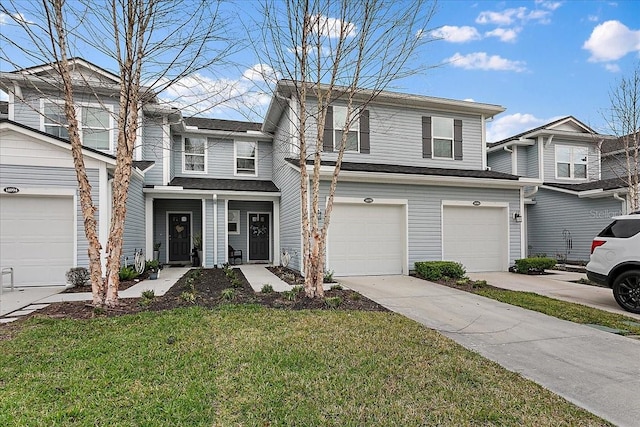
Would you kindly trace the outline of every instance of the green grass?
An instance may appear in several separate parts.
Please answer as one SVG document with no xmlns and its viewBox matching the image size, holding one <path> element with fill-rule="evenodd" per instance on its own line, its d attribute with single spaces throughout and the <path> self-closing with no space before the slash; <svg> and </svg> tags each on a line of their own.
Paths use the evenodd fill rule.
<svg viewBox="0 0 640 427">
<path fill-rule="evenodd" d="M 12 339 L 0 341 L 0 426 L 338 426 L 487 425 L 586 426 L 607 424 L 539 386 L 467 350 L 439 334 L 401 316 L 392 313 L 333 311 L 281 311 L 255 307 L 230 306 L 211 311 L 199 307 L 85 321 L 38 318 L 27 321 Z"/>
<path fill-rule="evenodd" d="M 595 324 L 628 331 L 632 335 L 640 335 L 640 326 L 634 326 L 624 323 L 629 321 L 640 323 L 637 319 L 614 313 L 574 303 L 558 300 L 544 296 L 529 292 L 516 291 L 485 287 L 482 287 L 473 291 L 480 295 L 513 305 L 536 311 L 558 318 L 582 324 Z"/>
</svg>

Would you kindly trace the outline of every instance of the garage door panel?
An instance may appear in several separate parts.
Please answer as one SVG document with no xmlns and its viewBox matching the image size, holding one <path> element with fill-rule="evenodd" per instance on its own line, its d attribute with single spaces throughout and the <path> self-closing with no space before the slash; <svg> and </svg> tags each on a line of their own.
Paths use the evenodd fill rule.
<svg viewBox="0 0 640 427">
<path fill-rule="evenodd" d="M 328 253 L 328 268 L 334 271 L 336 275 L 360 275 L 401 274 L 404 260 L 404 243 L 405 239 L 403 206 L 399 205 L 364 205 L 335 203 L 329 232 Z"/>
<path fill-rule="evenodd" d="M 13 267 L 16 285 L 24 286 L 33 285 L 58 285 L 66 283 L 65 272 L 73 266 L 74 213 L 73 198 L 64 197 L 14 196 L 0 198 L 0 234 L 1 238 L 0 249 L 0 264 L 4 267 Z"/>
</svg>

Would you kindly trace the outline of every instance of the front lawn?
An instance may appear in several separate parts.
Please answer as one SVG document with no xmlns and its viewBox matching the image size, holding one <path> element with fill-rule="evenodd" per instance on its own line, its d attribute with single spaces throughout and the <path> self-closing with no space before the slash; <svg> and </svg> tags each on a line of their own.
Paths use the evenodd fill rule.
<svg viewBox="0 0 640 427">
<path fill-rule="evenodd" d="M 88 320 L 66 320 L 36 317 L 23 323 L 13 337 L 0 341 L 0 425 L 5 426 L 236 426 L 248 426 L 477 425 L 608 425 L 601 420 L 539 386 L 467 350 L 439 334 L 401 316 L 389 312 L 277 310 L 253 306 L 226 306 L 213 310 L 197 307 Z"/>
</svg>

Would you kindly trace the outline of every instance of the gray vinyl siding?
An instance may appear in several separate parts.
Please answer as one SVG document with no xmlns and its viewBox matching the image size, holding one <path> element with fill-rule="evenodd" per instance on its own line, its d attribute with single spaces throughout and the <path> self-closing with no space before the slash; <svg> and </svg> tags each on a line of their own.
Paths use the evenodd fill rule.
<svg viewBox="0 0 640 427">
<path fill-rule="evenodd" d="M 487 164 L 491 169 L 493 171 L 512 174 L 512 154 L 500 148 L 500 150 L 493 152 L 488 153 L 487 158 Z"/>
<path fill-rule="evenodd" d="M 142 160 L 153 161 L 155 162 L 154 166 L 145 172 L 145 185 L 164 185 L 163 178 L 163 131 L 162 118 L 143 117 L 142 138 Z"/>
<path fill-rule="evenodd" d="M 143 182 L 141 177 L 133 175 L 130 182 L 126 206 L 127 210 L 126 215 L 123 239 L 122 258 L 127 257 L 132 261 L 136 249 L 145 248 L 145 198 L 143 192 Z M 145 259 L 152 259 L 152 254 L 145 254 Z"/>
<path fill-rule="evenodd" d="M 167 234 L 167 212 L 182 213 L 190 213 L 192 224 L 192 239 L 195 234 L 201 233 L 202 227 L 202 203 L 201 199 L 154 199 L 154 220 L 153 241 L 162 243 L 160 251 L 160 262 L 167 262 L 168 247 Z"/>
<path fill-rule="evenodd" d="M 610 156 L 602 157 L 602 179 L 619 178 L 625 179 L 627 175 L 627 168 L 626 157 L 624 153 L 621 153 L 614 156 Z M 638 166 L 638 170 L 640 170 L 640 160 Z M 632 159 L 631 159 L 633 164 L 633 157 Z M 632 168 L 633 171 L 633 165 Z"/>
<path fill-rule="evenodd" d="M 227 221 L 225 207 L 225 199 L 217 199 L 218 207 L 218 217 L 217 226 L 218 242 L 217 254 L 218 258 L 217 260 L 217 264 L 220 265 L 226 262 L 227 254 L 227 248 L 225 242 L 225 235 L 227 228 Z"/>
<path fill-rule="evenodd" d="M 71 168 L 65 168 L 30 166 L 0 165 L 0 187 L 15 186 L 19 188 L 70 188 L 75 189 L 77 195 L 77 181 L 75 169 Z M 85 236 L 83 216 L 79 198 L 76 207 L 77 215 L 77 234 L 78 238 L 77 249 L 78 266 L 88 267 L 88 243 Z M 95 206 L 99 208 L 99 171 L 95 169 L 86 169 L 87 175 L 92 188 L 91 196 Z M 95 212 L 96 218 L 98 217 L 98 211 Z"/>
<path fill-rule="evenodd" d="M 516 175 L 520 176 L 529 177 L 529 169 L 528 171 L 529 164 L 527 156 L 528 153 L 527 150 L 528 147 L 522 146 L 515 146 L 513 150 L 517 152 L 517 168 Z"/>
<path fill-rule="evenodd" d="M 547 182 L 572 183 L 577 183 L 595 180 L 599 180 L 599 159 L 600 155 L 594 143 L 579 143 L 557 137 L 559 138 L 554 138 L 549 146 L 545 146 L 543 153 L 544 157 L 544 181 Z M 555 148 L 557 145 L 561 145 L 585 147 L 589 149 L 588 154 L 587 179 L 578 180 L 574 179 L 556 179 L 556 169 Z"/>
<path fill-rule="evenodd" d="M 535 196 L 536 205 L 527 205 L 528 255 L 543 254 L 552 257 L 564 256 L 566 247 L 562 232 L 566 230 L 571 234 L 572 248 L 568 256 L 568 260 L 583 261 L 589 261 L 591 243 L 594 237 L 607 225 L 611 222 L 610 218 L 622 213 L 622 203 L 610 197 L 594 199 L 578 198 L 578 196 L 545 189 L 540 189 Z"/>
<path fill-rule="evenodd" d="M 515 212 L 520 210 L 519 199 L 519 191 L 506 189 L 445 187 L 391 184 L 339 182 L 335 197 L 352 197 L 361 199 L 365 197 L 392 199 L 408 199 L 408 269 L 413 270 L 415 262 L 429 260 L 442 260 L 442 201 L 472 201 L 477 200 L 485 202 L 506 202 L 509 206 L 509 218 Z M 513 264 L 516 259 L 520 258 L 521 244 L 521 230 L 522 224 L 514 221 L 509 221 L 509 263 Z M 321 190 L 321 200 L 325 201 L 328 191 L 328 183 L 323 183 Z"/>
<path fill-rule="evenodd" d="M 229 210 L 239 210 L 240 212 L 239 234 L 229 234 L 228 238 L 230 247 L 231 246 L 236 250 L 242 250 L 243 256 L 243 262 L 247 262 L 249 253 L 248 248 L 248 213 L 265 212 L 270 213 L 270 233 L 272 243 L 273 241 L 273 215 L 272 202 L 250 201 L 234 201 L 230 200 L 228 206 Z M 272 245 L 271 250 L 271 254 L 273 254 L 274 249 Z"/>
<path fill-rule="evenodd" d="M 173 176 L 183 177 L 194 177 L 228 179 L 267 180 L 272 180 L 272 171 L 273 167 L 272 158 L 272 143 L 269 141 L 258 141 L 258 150 L 256 159 L 258 172 L 257 176 L 239 175 L 234 175 L 235 171 L 234 156 L 234 140 L 230 139 L 208 138 L 207 151 L 207 174 L 183 172 L 183 147 L 182 142 L 183 136 L 190 137 L 186 134 L 184 135 L 174 135 L 173 140 L 172 160 Z M 194 135 L 193 137 L 203 138 L 203 135 Z M 245 141 L 252 141 L 251 137 L 245 140 L 239 139 Z"/>
<path fill-rule="evenodd" d="M 531 178 L 539 178 L 538 147 L 536 142 L 536 145 L 526 147 L 522 147 L 521 151 L 524 151 L 526 157 L 527 167 L 527 174 L 524 176 Z"/>
<path fill-rule="evenodd" d="M 448 113 L 397 106 L 393 107 L 373 104 L 367 107 L 370 117 L 370 154 L 365 154 L 345 152 L 344 157 L 344 162 L 356 162 L 386 164 L 397 164 L 413 166 L 433 167 L 459 169 L 482 169 L 482 131 L 481 116 Z M 425 159 L 422 155 L 422 116 L 453 118 L 462 120 L 463 154 L 463 160 Z M 316 128 L 314 123 L 306 132 L 309 144 L 315 141 Z M 323 153 L 323 160 L 335 160 L 338 153 Z M 310 108 L 315 108 L 314 103 L 310 102 Z"/>
<path fill-rule="evenodd" d="M 300 174 L 282 159 L 289 157 L 296 157 L 290 153 L 291 147 L 290 140 L 288 110 L 283 116 L 274 136 L 273 169 L 273 181 L 281 191 L 280 206 L 280 247 L 274 250 L 287 251 L 291 256 L 289 267 L 298 271 L 302 270 L 301 257 L 301 213 L 300 190 Z"/>
</svg>

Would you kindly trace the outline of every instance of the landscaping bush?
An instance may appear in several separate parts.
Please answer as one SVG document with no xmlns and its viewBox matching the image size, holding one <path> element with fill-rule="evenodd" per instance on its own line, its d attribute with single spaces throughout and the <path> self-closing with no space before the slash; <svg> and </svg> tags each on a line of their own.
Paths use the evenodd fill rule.
<svg viewBox="0 0 640 427">
<path fill-rule="evenodd" d="M 119 277 L 121 281 L 125 281 L 135 279 L 139 275 L 135 270 L 133 266 L 124 266 L 120 269 L 119 273 Z"/>
<path fill-rule="evenodd" d="M 416 274 L 423 279 L 435 281 L 447 277 L 453 279 L 462 279 L 465 275 L 466 271 L 463 265 L 459 263 L 451 261 L 426 261 L 422 262 L 415 262 L 415 268 Z"/>
<path fill-rule="evenodd" d="M 545 269 L 549 269 L 553 268 L 556 264 L 556 260 L 552 258 L 546 257 L 529 257 L 531 258 L 517 259 L 515 262 L 516 268 L 516 272 L 522 274 L 538 274 L 543 273 Z"/>
<path fill-rule="evenodd" d="M 146 260 L 145 265 L 145 271 L 158 272 L 159 268 L 160 268 L 160 264 L 158 260 Z"/>
<path fill-rule="evenodd" d="M 67 282 L 76 287 L 80 287 L 89 285 L 90 279 L 90 275 L 87 269 L 83 267 L 79 267 L 73 268 L 67 271 L 66 276 Z"/>
</svg>

